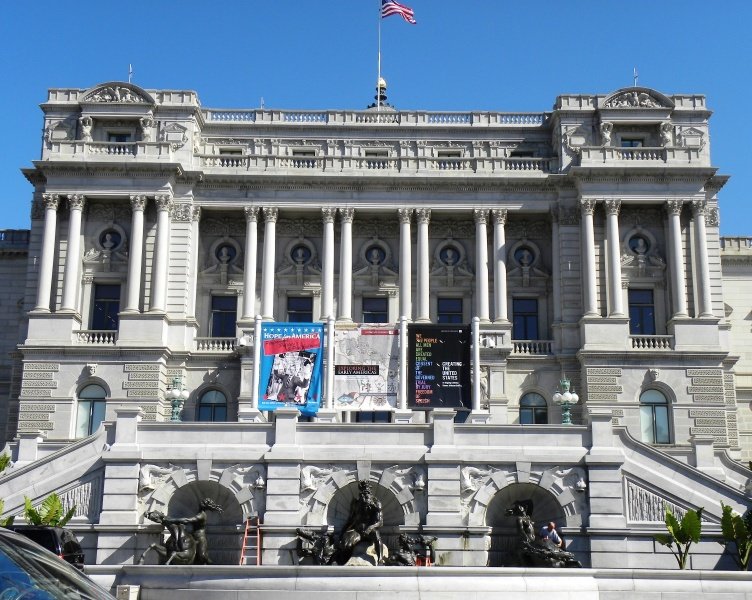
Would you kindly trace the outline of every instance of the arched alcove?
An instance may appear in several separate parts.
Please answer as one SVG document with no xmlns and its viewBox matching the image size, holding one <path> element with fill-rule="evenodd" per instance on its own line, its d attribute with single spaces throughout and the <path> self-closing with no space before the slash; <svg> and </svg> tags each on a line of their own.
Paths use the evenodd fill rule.
<svg viewBox="0 0 752 600">
<path fill-rule="evenodd" d="M 553 520 L 559 527 L 564 524 L 566 519 L 564 510 L 554 494 L 537 485 L 529 483 L 518 483 L 506 486 L 497 492 L 488 504 L 486 515 L 486 525 L 491 527 L 491 546 L 489 552 L 489 566 L 505 566 L 514 564 L 513 555 L 516 549 L 518 536 L 515 517 L 506 515 L 506 511 L 517 501 L 532 502 L 532 516 L 536 531 L 546 523 Z"/>
</svg>

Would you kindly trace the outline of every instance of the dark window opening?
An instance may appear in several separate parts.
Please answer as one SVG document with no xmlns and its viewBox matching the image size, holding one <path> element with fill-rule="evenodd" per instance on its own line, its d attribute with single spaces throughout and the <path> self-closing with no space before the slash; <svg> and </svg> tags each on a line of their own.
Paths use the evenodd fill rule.
<svg viewBox="0 0 752 600">
<path fill-rule="evenodd" d="M 630 334 L 635 335 L 656 335 L 654 298 L 652 290 L 628 289 L 629 320 Z"/>
<path fill-rule="evenodd" d="M 118 284 L 94 284 L 94 303 L 92 314 L 91 329 L 102 331 L 114 331 L 118 329 L 118 314 L 120 310 L 120 300 L 121 286 Z"/>
<path fill-rule="evenodd" d="M 538 323 L 538 299 L 513 299 L 513 330 L 512 335 L 514 340 L 535 340 L 539 339 Z"/>
<path fill-rule="evenodd" d="M 362 317 L 364 323 L 384 323 L 388 322 L 388 298 L 363 298 L 362 307 Z"/>
<path fill-rule="evenodd" d="M 437 298 L 437 323 L 442 324 L 446 324 L 463 323 L 463 302 L 462 298 Z"/>
<path fill-rule="evenodd" d="M 313 299 L 310 297 L 288 297 L 287 302 L 287 317 L 289 322 L 313 322 Z"/>
<path fill-rule="evenodd" d="M 211 315 L 211 337 L 236 337 L 237 304 L 237 297 L 233 296 L 212 296 Z"/>
</svg>

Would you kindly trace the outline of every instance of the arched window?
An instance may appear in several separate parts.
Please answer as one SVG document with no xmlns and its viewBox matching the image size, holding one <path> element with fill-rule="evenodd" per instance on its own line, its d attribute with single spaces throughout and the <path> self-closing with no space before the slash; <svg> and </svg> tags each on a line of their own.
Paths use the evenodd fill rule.
<svg viewBox="0 0 752 600">
<path fill-rule="evenodd" d="M 548 424 L 548 413 L 546 400 L 538 393 L 531 392 L 524 395 L 520 401 L 520 405 L 519 424 Z"/>
<path fill-rule="evenodd" d="M 93 384 L 85 387 L 78 393 L 76 428 L 75 434 L 76 438 L 83 438 L 95 432 L 105 417 L 106 395 L 105 389 L 98 385 Z"/>
<path fill-rule="evenodd" d="M 217 390 L 208 390 L 201 395 L 197 408 L 197 413 L 196 420 L 208 422 L 217 421 L 227 421 L 227 400 L 225 395 L 221 392 Z"/>
<path fill-rule="evenodd" d="M 661 392 L 651 389 L 643 392 L 640 397 L 640 417 L 641 423 L 642 441 L 652 444 L 667 444 L 671 442 L 671 436 L 669 420 L 669 404 L 667 399 Z"/>
</svg>

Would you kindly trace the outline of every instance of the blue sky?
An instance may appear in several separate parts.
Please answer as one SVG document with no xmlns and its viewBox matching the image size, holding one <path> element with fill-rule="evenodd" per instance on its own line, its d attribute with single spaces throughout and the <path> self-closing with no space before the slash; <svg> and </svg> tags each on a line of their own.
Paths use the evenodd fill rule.
<svg viewBox="0 0 752 600">
<path fill-rule="evenodd" d="M 639 70 L 639 84 L 668 93 L 704 93 L 714 114 L 711 121 L 711 148 L 714 167 L 733 177 L 720 194 L 722 235 L 752 235 L 747 195 L 752 183 L 752 171 L 746 149 L 752 137 L 749 100 L 752 96 L 752 0 L 599 0 L 541 0 L 518 2 L 503 0 L 405 0 L 414 10 L 418 25 L 411 26 L 395 15 L 382 22 L 382 73 L 389 83 L 389 102 L 402 109 L 530 111 L 550 110 L 558 93 L 606 93 L 632 84 L 633 66 Z M 1 228 L 28 228 L 31 187 L 19 172 L 40 155 L 42 116 L 39 106 L 50 87 L 88 87 L 104 81 L 127 79 L 128 63 L 134 64 L 134 83 L 147 88 L 195 89 L 204 107 L 243 108 L 260 106 L 262 96 L 266 107 L 306 109 L 363 108 L 372 101 L 377 70 L 378 0 L 231 0 L 219 3 L 190 0 L 76 0 L 5 0 L 0 21 L 1 66 L 4 83 L 0 101 L 4 138 L 0 148 L 0 180 L 4 183 Z"/>
</svg>

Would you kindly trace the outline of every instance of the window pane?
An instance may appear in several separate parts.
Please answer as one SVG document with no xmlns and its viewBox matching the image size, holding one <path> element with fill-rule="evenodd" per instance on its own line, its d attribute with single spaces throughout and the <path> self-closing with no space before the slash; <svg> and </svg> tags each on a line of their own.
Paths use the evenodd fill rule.
<svg viewBox="0 0 752 600">
<path fill-rule="evenodd" d="M 665 406 L 655 406 L 653 410 L 654 411 L 655 427 L 655 443 L 660 443 L 665 444 L 670 443 L 670 437 L 668 415 L 668 407 L 664 405 Z"/>
<path fill-rule="evenodd" d="M 94 298 L 91 327 L 94 330 L 100 330 L 113 331 L 118 329 L 118 319 L 120 295 L 120 285 L 112 284 L 95 284 L 94 289 Z"/>
<path fill-rule="evenodd" d="M 77 408 L 75 438 L 80 438 L 87 437 L 89 434 L 91 403 L 87 400 L 79 400 Z"/>
<path fill-rule="evenodd" d="M 309 297 L 288 297 L 287 302 L 288 321 L 293 322 L 313 322 L 313 299 Z"/>
<path fill-rule="evenodd" d="M 463 321 L 463 298 L 437 298 L 437 322 L 441 324 L 462 323 Z"/>
<path fill-rule="evenodd" d="M 538 300 L 534 298 L 513 299 L 513 339 L 522 340 L 534 340 L 538 339 Z"/>
<path fill-rule="evenodd" d="M 388 319 L 388 298 L 363 298 L 362 310 L 363 322 L 370 323 L 386 323 Z"/>
<path fill-rule="evenodd" d="M 666 398 L 660 391 L 654 389 L 650 389 L 643 392 L 640 397 L 640 404 L 662 404 L 667 405 L 668 402 Z"/>
<path fill-rule="evenodd" d="M 233 296 L 212 296 L 211 333 L 211 337 L 234 337 L 236 333 L 237 305 L 237 297 Z"/>
<path fill-rule="evenodd" d="M 640 407 L 641 433 L 642 441 L 646 443 L 655 443 L 653 428 L 653 414 L 652 407 L 644 405 Z"/>
<path fill-rule="evenodd" d="M 91 422 L 89 430 L 89 434 L 94 433 L 98 428 L 101 423 L 105 418 L 105 413 L 106 403 L 103 401 L 93 401 L 92 411 Z"/>
<path fill-rule="evenodd" d="M 106 398 L 106 394 L 105 389 L 98 385 L 88 385 L 79 392 L 78 395 L 79 398 L 94 399 L 102 399 Z"/>
</svg>

